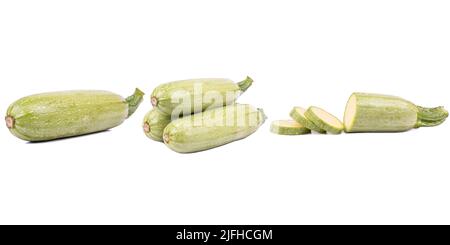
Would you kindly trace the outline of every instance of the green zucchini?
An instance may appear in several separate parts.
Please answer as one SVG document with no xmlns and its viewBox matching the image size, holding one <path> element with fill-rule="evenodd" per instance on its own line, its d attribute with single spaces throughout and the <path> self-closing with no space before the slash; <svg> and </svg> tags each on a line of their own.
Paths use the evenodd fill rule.
<svg viewBox="0 0 450 245">
<path fill-rule="evenodd" d="M 142 100 L 144 93 L 137 88 L 134 94 L 125 99 L 119 95 L 105 91 L 94 91 L 88 90 L 55 92 L 38 94 L 25 97 L 18 100 L 9 106 L 5 119 L 6 125 L 12 134 L 21 139 L 28 141 L 44 141 L 86 134 L 101 131 L 112 128 L 119 125 L 127 118 L 133 114 L 138 107 Z"/>
<path fill-rule="evenodd" d="M 266 117 L 261 108 L 257 109 L 250 105 L 240 104 L 234 104 L 227 106 L 213 109 L 174 120 L 164 129 L 163 138 L 165 144 L 171 149 L 180 153 L 188 153 L 201 151 L 217 147 L 246 137 L 254 133 L 264 122 Z"/>
<path fill-rule="evenodd" d="M 167 115 L 156 108 L 154 108 L 146 114 L 144 118 L 143 127 L 145 134 L 150 138 L 156 141 L 158 141 L 162 142 L 163 140 L 163 133 L 164 129 L 171 121 L 171 119 L 169 115 Z"/>
<path fill-rule="evenodd" d="M 414 128 L 425 127 L 430 127 L 439 125 L 444 122 L 448 116 L 448 112 L 442 107 L 428 108 L 417 106 L 411 102 L 395 96 L 378 94 L 360 93 L 353 93 L 348 100 L 345 111 L 344 122 L 346 132 L 400 132 L 409 130 Z"/>
<path fill-rule="evenodd" d="M 151 95 L 151 102 L 153 106 L 158 108 L 163 112 L 173 117 L 177 117 L 181 115 L 189 115 L 193 113 L 197 113 L 205 110 L 223 106 L 234 103 L 236 99 L 252 85 L 253 81 L 249 76 L 246 79 L 238 83 L 235 83 L 229 79 L 217 78 L 207 78 L 184 80 L 171 82 L 163 84 L 155 88 Z"/>
<path fill-rule="evenodd" d="M 306 118 L 313 122 L 315 125 L 329 133 L 336 134 L 340 134 L 343 130 L 344 127 L 341 121 L 337 118 L 331 114 L 320 108 L 314 106 L 310 106 L 306 111 L 305 114 Z"/>
<path fill-rule="evenodd" d="M 311 133 L 311 130 L 293 120 L 280 120 L 276 121 L 273 121 L 271 125 L 271 132 L 282 135 L 298 135 L 307 134 Z"/>
<path fill-rule="evenodd" d="M 290 114 L 291 118 L 295 120 L 295 121 L 309 129 L 317 132 L 322 134 L 326 133 L 326 131 L 315 125 L 313 122 L 306 118 L 305 114 L 306 110 L 304 108 L 300 107 L 295 107 L 291 110 Z"/>
</svg>

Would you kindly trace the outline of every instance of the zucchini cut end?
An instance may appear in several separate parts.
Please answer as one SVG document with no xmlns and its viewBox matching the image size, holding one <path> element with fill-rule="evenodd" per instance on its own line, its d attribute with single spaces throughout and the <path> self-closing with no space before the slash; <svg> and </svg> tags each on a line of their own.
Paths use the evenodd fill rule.
<svg viewBox="0 0 450 245">
<path fill-rule="evenodd" d="M 297 106 L 293 108 L 291 112 L 291 114 L 294 114 L 295 113 L 304 117 L 304 114 L 306 111 L 307 110 L 302 107 Z"/>
<path fill-rule="evenodd" d="M 293 120 L 279 120 L 277 121 L 273 121 L 271 125 L 270 131 L 273 133 L 281 135 L 297 135 L 308 134 L 312 132 L 307 128 Z"/>
<path fill-rule="evenodd" d="M 344 127 L 341 121 L 336 117 L 324 110 L 318 107 L 312 106 L 307 110 L 305 114 L 307 118 L 313 122 L 316 125 L 329 133 L 336 134 L 337 134 L 341 133 Z"/>
<path fill-rule="evenodd" d="M 346 105 L 346 108 L 344 114 L 344 128 L 346 132 L 351 132 L 356 114 L 357 108 L 357 99 L 355 94 L 352 94 L 349 99 Z"/>
<path fill-rule="evenodd" d="M 306 109 L 297 106 L 293 108 L 290 113 L 291 118 L 295 120 L 298 123 L 305 126 L 305 127 L 309 129 L 317 132 L 321 134 L 323 134 L 327 132 L 317 126 L 305 116 L 306 110 Z"/>
</svg>

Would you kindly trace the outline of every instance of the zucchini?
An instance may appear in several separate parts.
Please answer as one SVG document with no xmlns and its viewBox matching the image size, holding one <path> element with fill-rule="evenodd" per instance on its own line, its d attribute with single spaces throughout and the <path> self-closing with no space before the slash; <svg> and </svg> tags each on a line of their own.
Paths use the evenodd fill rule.
<svg viewBox="0 0 450 245">
<path fill-rule="evenodd" d="M 171 119 L 169 115 L 167 115 L 156 108 L 154 108 L 146 114 L 144 118 L 143 127 L 145 134 L 150 138 L 156 141 L 158 141 L 162 142 L 163 140 L 163 133 L 164 129 L 171 121 Z"/>
<path fill-rule="evenodd" d="M 217 78 L 207 78 L 184 80 L 171 82 L 163 84 L 155 88 L 151 95 L 151 102 L 154 107 L 156 107 L 173 118 L 182 115 L 189 115 L 193 113 L 197 113 L 205 110 L 223 106 L 234 103 L 238 97 L 252 85 L 253 81 L 249 76 L 246 79 L 238 83 L 235 83 L 229 79 Z"/>
<path fill-rule="evenodd" d="M 87 134 L 112 128 L 119 125 L 127 118 L 133 114 L 138 107 L 142 100 L 144 93 L 137 88 L 133 95 L 125 99 L 119 95 L 105 91 L 94 91 L 88 90 L 55 92 L 38 94 L 25 97 L 18 100 L 9 106 L 5 119 L 6 125 L 12 134 L 21 139 L 28 141 L 44 141 Z"/>
<path fill-rule="evenodd" d="M 305 114 L 306 110 L 304 108 L 300 107 L 295 107 L 291 110 L 290 114 L 291 118 L 295 120 L 295 121 L 309 129 L 317 132 L 322 134 L 326 133 L 326 131 L 315 125 L 313 122 L 306 118 Z"/>
<path fill-rule="evenodd" d="M 270 129 L 272 133 L 283 135 L 298 135 L 307 134 L 311 133 L 311 130 L 305 127 L 297 122 L 293 120 L 280 120 L 276 121 L 273 121 Z"/>
<path fill-rule="evenodd" d="M 350 97 L 347 103 L 344 116 L 345 132 L 400 132 L 409 130 L 415 128 L 436 126 L 442 124 L 448 116 L 448 112 L 443 107 L 427 108 L 417 106 L 411 102 L 395 96 L 365 93 L 353 93 Z"/>
<path fill-rule="evenodd" d="M 174 120 L 164 129 L 163 138 L 165 144 L 171 149 L 180 153 L 188 153 L 202 151 L 216 147 L 238 140 L 245 138 L 255 132 L 264 122 L 266 117 L 262 109 L 257 109 L 250 105 L 240 104 L 235 104 L 227 106 L 209 110 L 189 116 Z"/>
<path fill-rule="evenodd" d="M 320 108 L 314 106 L 310 106 L 305 113 L 306 118 L 313 122 L 314 124 L 329 133 L 336 134 L 340 134 L 343 130 L 344 127 L 341 121 L 337 118 L 331 114 Z"/>
</svg>

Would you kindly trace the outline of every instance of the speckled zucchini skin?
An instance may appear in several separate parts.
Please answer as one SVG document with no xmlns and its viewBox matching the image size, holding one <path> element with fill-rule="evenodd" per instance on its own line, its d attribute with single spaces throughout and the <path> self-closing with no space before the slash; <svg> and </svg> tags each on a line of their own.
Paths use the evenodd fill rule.
<svg viewBox="0 0 450 245">
<path fill-rule="evenodd" d="M 345 132 L 401 132 L 420 127 L 427 127 L 436 126 L 444 122 L 448 116 L 448 112 L 443 107 L 427 108 L 417 106 L 411 102 L 399 97 L 379 94 L 361 93 L 355 93 L 351 94 L 356 98 L 356 110 L 353 119 L 350 123 L 345 123 Z"/>
<path fill-rule="evenodd" d="M 86 134 L 101 131 L 112 128 L 121 124 L 128 116 L 132 114 L 142 100 L 143 93 L 137 89 L 135 94 L 125 99 L 119 95 L 105 91 L 69 91 L 45 93 L 28 96 L 20 99 L 9 106 L 5 119 L 8 127 L 11 133 L 21 139 L 28 141 L 44 141 Z"/>
<path fill-rule="evenodd" d="M 165 128 L 171 121 L 171 117 L 162 112 L 158 109 L 154 108 L 146 114 L 144 118 L 143 126 L 144 132 L 146 136 L 153 140 L 163 142 L 163 132 Z"/>
<path fill-rule="evenodd" d="M 248 77 L 240 83 L 235 83 L 229 79 L 217 78 L 207 78 L 183 80 L 166 83 L 155 88 L 151 95 L 151 101 L 153 106 L 158 108 L 163 112 L 171 116 L 188 115 L 210 109 L 227 105 L 235 102 L 238 97 L 250 87 L 253 81 L 250 77 Z M 173 110 L 176 110 L 176 115 L 172 115 Z M 215 101 L 218 96 L 221 101 Z"/>
<path fill-rule="evenodd" d="M 250 105 L 236 104 L 209 110 L 189 116 L 178 119 L 173 121 L 165 128 L 163 136 L 164 142 L 170 149 L 180 153 L 189 153 L 201 151 L 216 147 L 247 137 L 256 131 L 264 122 L 266 117 L 261 109 L 257 109 Z M 223 120 L 214 120 L 220 118 Z"/>
</svg>

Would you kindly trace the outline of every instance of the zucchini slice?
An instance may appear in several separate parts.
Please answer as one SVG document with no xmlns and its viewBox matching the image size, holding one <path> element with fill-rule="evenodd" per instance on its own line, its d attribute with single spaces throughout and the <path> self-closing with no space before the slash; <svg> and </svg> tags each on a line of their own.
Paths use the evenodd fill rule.
<svg viewBox="0 0 450 245">
<path fill-rule="evenodd" d="M 311 121 L 307 118 L 306 118 L 305 114 L 306 110 L 304 108 L 300 107 L 295 107 L 291 110 L 290 114 L 291 118 L 295 120 L 298 123 L 304 126 L 309 129 L 317 132 L 322 134 L 326 133 L 326 131 L 317 126 Z"/>
<path fill-rule="evenodd" d="M 308 108 L 308 109 L 305 113 L 306 118 L 310 120 L 316 125 L 322 129 L 330 133 L 335 134 L 340 134 L 342 131 L 344 127 L 342 122 L 337 118 L 331 114 L 322 109 L 317 107 L 312 106 Z"/>
<path fill-rule="evenodd" d="M 273 121 L 270 128 L 271 132 L 276 134 L 283 135 L 300 135 L 307 134 L 311 133 L 311 130 L 293 120 L 279 120 L 277 121 Z"/>
</svg>

